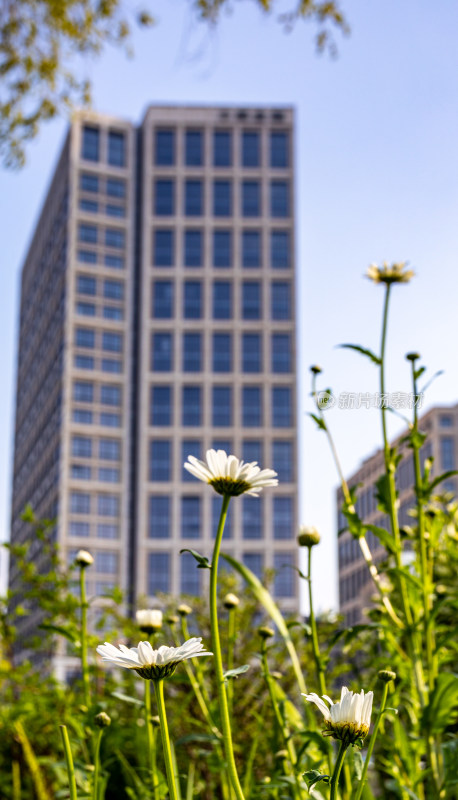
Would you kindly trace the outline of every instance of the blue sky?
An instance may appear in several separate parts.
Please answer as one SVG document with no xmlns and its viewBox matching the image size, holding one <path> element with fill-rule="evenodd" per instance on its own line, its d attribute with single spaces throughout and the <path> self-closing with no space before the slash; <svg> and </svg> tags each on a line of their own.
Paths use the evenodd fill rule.
<svg viewBox="0 0 458 800">
<path fill-rule="evenodd" d="M 426 0 L 342 0 L 352 30 L 349 37 L 336 36 L 339 52 L 337 59 L 315 55 L 313 26 L 299 23 L 291 34 L 284 33 L 273 16 L 262 15 L 253 2 L 233 3 L 234 13 L 222 15 L 219 27 L 210 35 L 193 20 L 185 0 L 160 0 L 154 3 L 157 27 L 134 35 L 134 59 L 110 49 L 100 60 L 80 63 L 80 72 L 93 80 L 93 104 L 96 109 L 139 121 L 148 103 L 294 104 L 296 111 L 296 186 L 300 390 L 299 415 L 301 434 L 301 521 L 320 528 L 324 542 L 316 551 L 318 604 L 323 608 L 336 606 L 335 471 L 324 439 L 306 415 L 310 409 L 308 365 L 318 362 L 324 369 L 323 384 L 332 386 L 335 392 L 377 392 L 375 368 L 356 354 L 335 348 L 341 342 L 354 342 L 378 349 L 383 291 L 362 277 L 370 262 L 408 260 L 417 273 L 411 285 L 395 287 L 389 341 L 388 391 L 410 391 L 408 368 L 403 354 L 417 349 L 431 371 L 446 370 L 429 390 L 424 405 L 457 403 L 458 279 L 458 5 L 452 0 L 431 3 Z M 66 122 L 59 120 L 45 126 L 37 140 L 29 146 L 27 165 L 21 172 L 1 172 L 0 214 L 2 261 L 0 273 L 0 348 L 4 389 L 0 396 L 0 531 L 5 539 L 9 525 L 17 316 L 21 264 L 65 134 Z M 380 445 L 380 424 L 376 410 L 332 410 L 327 413 L 347 475 Z M 399 431 L 399 421 L 392 419 L 392 433 Z M 279 8 L 288 9 L 292 3 L 280 2 Z"/>
</svg>

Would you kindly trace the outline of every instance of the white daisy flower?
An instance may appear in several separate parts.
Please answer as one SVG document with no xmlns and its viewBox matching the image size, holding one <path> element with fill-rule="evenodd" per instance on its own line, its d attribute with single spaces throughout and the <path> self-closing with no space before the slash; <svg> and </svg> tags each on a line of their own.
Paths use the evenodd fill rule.
<svg viewBox="0 0 458 800">
<path fill-rule="evenodd" d="M 136 611 L 136 622 L 140 629 L 146 633 L 152 633 L 157 631 L 162 627 L 163 621 L 163 615 L 161 609 L 142 609 Z"/>
<path fill-rule="evenodd" d="M 243 494 L 258 496 L 264 487 L 278 486 L 277 473 L 270 469 L 261 470 L 256 462 L 243 462 L 233 455 L 229 455 L 223 450 L 209 449 L 206 454 L 206 463 L 191 455 L 188 457 L 188 461 L 184 465 L 185 469 L 198 479 L 211 485 L 218 494 L 236 496 Z"/>
<path fill-rule="evenodd" d="M 142 678 L 150 680 L 160 680 L 173 674 L 178 664 L 182 661 L 198 656 L 209 656 L 214 654 L 205 651 L 200 638 L 193 637 L 178 647 L 168 647 L 164 645 L 155 650 L 148 641 L 141 641 L 137 647 L 129 648 L 122 644 L 118 648 L 108 642 L 97 647 L 97 653 L 101 656 L 102 660 L 116 666 L 135 670 Z"/>
<path fill-rule="evenodd" d="M 408 283 L 414 275 L 414 271 L 405 269 L 407 262 L 394 263 L 390 265 L 385 261 L 382 266 L 371 264 L 368 269 L 366 275 L 367 277 L 376 283 L 383 283 L 387 284 L 398 283 Z"/>
<path fill-rule="evenodd" d="M 373 699 L 373 691 L 366 693 L 362 690 L 359 694 L 355 694 L 346 687 L 342 687 L 340 702 L 335 703 L 326 695 L 322 696 L 331 704 L 329 708 L 321 697 L 314 693 L 304 695 L 308 701 L 315 703 L 322 713 L 325 720 L 325 729 L 324 734 L 346 742 L 353 745 L 358 739 L 363 739 L 367 734 L 369 730 Z"/>
</svg>

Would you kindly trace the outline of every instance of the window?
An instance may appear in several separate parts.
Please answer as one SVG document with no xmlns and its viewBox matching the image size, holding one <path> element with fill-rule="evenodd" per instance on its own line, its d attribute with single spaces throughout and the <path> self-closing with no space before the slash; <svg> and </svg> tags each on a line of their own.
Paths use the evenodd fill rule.
<svg viewBox="0 0 458 800">
<path fill-rule="evenodd" d="M 277 496 L 273 498 L 273 531 L 274 539 L 280 540 L 293 539 L 293 501 L 291 497 L 285 497 Z"/>
<path fill-rule="evenodd" d="M 114 374 L 121 374 L 122 370 L 122 362 L 118 359 L 113 359 L 103 358 L 101 362 L 101 368 L 103 372 Z"/>
<path fill-rule="evenodd" d="M 90 303 L 80 303 L 82 302 L 76 304 L 76 312 L 81 315 L 88 316 L 95 316 L 95 305 Z"/>
<path fill-rule="evenodd" d="M 124 269 L 124 262 L 123 258 L 117 255 L 107 253 L 104 257 L 104 262 L 105 266 L 118 269 Z"/>
<path fill-rule="evenodd" d="M 200 333 L 183 333 L 183 350 L 182 354 L 183 358 L 183 365 L 182 367 L 184 372 L 199 372 L 202 368 L 202 338 Z"/>
<path fill-rule="evenodd" d="M 88 263 L 93 264 L 97 263 L 97 254 L 92 251 L 82 250 L 78 250 L 78 261 L 84 263 Z"/>
<path fill-rule="evenodd" d="M 213 164 L 217 167 L 230 167 L 232 164 L 232 137 L 230 131 L 216 130 L 213 135 Z"/>
<path fill-rule="evenodd" d="M 243 553 L 242 558 L 243 564 L 261 581 L 263 577 L 264 563 L 264 557 L 262 553 Z"/>
<path fill-rule="evenodd" d="M 181 499 L 181 537 L 184 539 L 193 539 L 200 538 L 201 532 L 201 498 L 198 496 L 183 496 Z"/>
<path fill-rule="evenodd" d="M 158 439 L 160 440 L 151 440 L 150 445 L 149 480 L 152 481 L 169 481 L 171 478 L 171 441 Z"/>
<path fill-rule="evenodd" d="M 272 392 L 272 423 L 274 427 L 290 427 L 292 424 L 292 406 L 291 387 L 273 387 Z"/>
<path fill-rule="evenodd" d="M 447 436 L 448 437 L 443 436 L 440 440 L 441 464 L 441 468 L 444 470 L 455 470 L 454 438 Z"/>
<path fill-rule="evenodd" d="M 79 436 L 72 436 L 72 457 L 78 457 L 91 458 L 92 454 L 92 441 L 90 438 Z"/>
<path fill-rule="evenodd" d="M 96 201 L 84 199 L 81 199 L 79 203 L 79 208 L 83 211 L 91 213 L 98 213 L 98 204 Z"/>
<path fill-rule="evenodd" d="M 212 393 L 212 424 L 215 426 L 227 427 L 232 425 L 232 391 L 230 386 L 214 386 Z"/>
<path fill-rule="evenodd" d="M 109 306 L 103 306 L 103 317 L 110 320 L 121 321 L 124 317 L 123 313 L 123 309 L 119 307 Z"/>
<path fill-rule="evenodd" d="M 245 462 L 257 462 L 261 467 L 263 460 L 263 449 L 262 442 L 258 440 L 244 440 L 242 444 L 242 457 Z"/>
<path fill-rule="evenodd" d="M 261 212 L 261 202 L 260 181 L 243 181 L 241 186 L 242 192 L 242 199 L 241 203 L 242 209 L 242 215 L 245 217 L 259 217 Z"/>
<path fill-rule="evenodd" d="M 121 445 L 119 439 L 105 439 L 101 438 L 99 442 L 99 458 L 103 460 L 119 461 L 121 458 Z"/>
<path fill-rule="evenodd" d="M 80 514 L 90 514 L 90 495 L 86 493 L 76 492 L 71 492 L 70 497 L 70 509 L 71 513 Z"/>
<path fill-rule="evenodd" d="M 223 180 L 215 180 L 213 184 L 213 216 L 222 217 L 230 216 L 232 213 L 232 185 L 229 181 Z"/>
<path fill-rule="evenodd" d="M 174 181 L 165 179 L 159 179 L 155 181 L 155 200 L 154 213 L 159 216 L 170 216 L 174 214 L 175 200 L 175 186 Z"/>
<path fill-rule="evenodd" d="M 125 245 L 125 235 L 123 231 L 116 229 L 112 228 L 108 228 L 105 232 L 105 245 L 112 248 L 123 249 Z"/>
<path fill-rule="evenodd" d="M 101 386 L 101 403 L 105 405 L 116 406 L 121 406 L 121 387 L 114 385 L 105 384 Z"/>
<path fill-rule="evenodd" d="M 262 339 L 260 334 L 250 334 L 242 334 L 242 370 L 246 373 L 258 373 L 262 371 Z"/>
<path fill-rule="evenodd" d="M 257 427 L 261 426 L 263 422 L 262 403 L 262 391 L 261 387 L 255 386 L 244 386 L 242 389 L 242 424 L 246 427 Z"/>
<path fill-rule="evenodd" d="M 149 529 L 148 533 L 150 538 L 169 538 L 171 530 L 170 519 L 170 497 L 162 495 L 152 495 L 149 499 Z"/>
<path fill-rule="evenodd" d="M 126 196 L 126 186 L 125 181 L 118 179 L 112 178 L 108 178 L 106 184 L 106 192 L 109 197 L 123 198 Z"/>
<path fill-rule="evenodd" d="M 186 166 L 201 166 L 203 163 L 203 132 L 198 130 L 187 130 L 185 133 L 185 160 Z"/>
<path fill-rule="evenodd" d="M 258 498 L 259 502 L 254 498 L 246 497 L 242 497 L 242 530 L 244 539 L 261 539 L 263 530 L 263 507 L 262 498 Z"/>
<path fill-rule="evenodd" d="M 100 134 L 99 128 L 85 125 L 82 132 L 82 150 L 81 154 L 82 158 L 88 160 L 96 162 L 99 161 L 99 156 Z"/>
<path fill-rule="evenodd" d="M 286 482 L 290 482 L 294 480 L 293 448 L 292 442 L 283 440 L 274 440 L 272 444 L 272 454 L 273 468 L 278 474 L 278 478 L 281 483 Z"/>
<path fill-rule="evenodd" d="M 148 554 L 148 595 L 153 596 L 162 592 L 167 594 L 170 590 L 170 560 L 169 553 L 158 552 Z"/>
<path fill-rule="evenodd" d="M 274 568 L 276 572 L 274 579 L 273 593 L 275 597 L 294 597 L 295 591 L 295 573 L 292 567 L 296 566 L 293 552 L 278 552 L 274 554 Z"/>
<path fill-rule="evenodd" d="M 272 168 L 287 168 L 289 165 L 289 134 L 285 131 L 271 131 L 270 136 L 270 164 Z"/>
<path fill-rule="evenodd" d="M 202 316 L 202 285 L 200 281 L 185 281 L 184 285 L 183 304 L 183 314 L 185 319 L 200 319 Z"/>
<path fill-rule="evenodd" d="M 246 230 L 242 232 L 242 265 L 246 268 L 256 268 L 261 266 L 261 235 L 259 231 L 250 231 Z"/>
<path fill-rule="evenodd" d="M 202 416 L 201 399 L 201 388 L 198 386 L 183 386 L 182 393 L 182 422 L 183 426 L 197 426 L 201 425 Z"/>
<path fill-rule="evenodd" d="M 81 537 L 88 537 L 90 534 L 90 526 L 88 522 L 75 521 L 71 521 L 69 525 L 69 532 L 70 536 Z"/>
<path fill-rule="evenodd" d="M 270 206 L 271 216 L 275 218 L 283 218 L 289 216 L 290 211 L 289 208 L 289 183 L 286 181 L 272 181 L 270 187 L 271 192 L 270 201 L 271 201 Z"/>
<path fill-rule="evenodd" d="M 125 137 L 124 133 L 113 131 L 108 131 L 108 163 L 113 166 L 121 167 L 125 166 L 126 161 L 125 144 Z"/>
<path fill-rule="evenodd" d="M 271 266 L 274 268 L 290 268 L 290 237 L 288 231 L 271 231 Z"/>
<path fill-rule="evenodd" d="M 232 264 L 232 252 L 231 231 L 225 230 L 215 230 L 213 233 L 213 267 L 230 267 Z"/>
<path fill-rule="evenodd" d="M 152 316 L 157 319 L 168 319 L 173 318 L 174 312 L 174 285 L 172 281 L 153 281 L 153 288 Z"/>
<path fill-rule="evenodd" d="M 213 439 L 212 444 L 212 448 L 216 450 L 222 450 L 229 454 L 233 451 L 232 445 L 232 441 L 227 439 L 221 439 Z"/>
<path fill-rule="evenodd" d="M 125 207 L 120 205 L 111 204 L 107 204 L 105 210 L 105 211 L 108 216 L 121 218 L 125 216 Z"/>
<path fill-rule="evenodd" d="M 271 316 L 273 320 L 287 320 L 291 319 L 291 286 L 289 282 L 272 281 L 271 286 Z"/>
<path fill-rule="evenodd" d="M 94 369 L 94 360 L 92 357 L 80 355 L 76 355 L 74 362 L 76 368 L 90 370 Z"/>
<path fill-rule="evenodd" d="M 99 481 L 110 483 L 120 483 L 120 471 L 118 468 L 108 467 L 100 467 L 98 470 L 98 477 Z"/>
<path fill-rule="evenodd" d="M 213 284 L 213 319 L 230 319 L 232 316 L 232 285 L 230 282 L 222 281 L 215 281 Z"/>
<path fill-rule="evenodd" d="M 202 230 L 189 229 L 185 231 L 184 240 L 184 248 L 185 252 L 184 257 L 184 262 L 186 267 L 198 267 L 202 266 Z"/>
<path fill-rule="evenodd" d="M 181 448 L 181 460 L 183 465 L 187 460 L 189 455 L 193 455 L 197 458 L 201 459 L 202 455 L 202 445 L 201 440 L 191 439 L 193 440 L 183 440 Z M 182 466 L 181 480 L 184 482 L 192 482 L 196 479 Z"/>
<path fill-rule="evenodd" d="M 154 231 L 153 250 L 153 262 L 155 266 L 172 266 L 174 261 L 174 234 L 172 230 L 164 229 L 157 229 Z"/>
<path fill-rule="evenodd" d="M 175 134 L 174 130 L 156 130 L 155 135 L 155 163 L 159 166 L 172 166 L 175 162 Z"/>
<path fill-rule="evenodd" d="M 119 281 L 105 280 L 103 286 L 103 293 L 105 298 L 109 299 L 122 301 L 124 297 L 124 283 Z"/>
<path fill-rule="evenodd" d="M 261 285 L 259 282 L 251 281 L 244 281 L 242 285 L 242 317 L 246 320 L 256 320 L 261 318 Z"/>
<path fill-rule="evenodd" d="M 106 516 L 117 517 L 119 514 L 119 496 L 110 494 L 99 494 L 98 497 L 98 514 L 101 516 Z"/>
<path fill-rule="evenodd" d="M 122 334 L 111 332 L 104 331 L 102 334 L 102 350 L 110 352 L 122 352 L 123 346 L 123 338 Z"/>
<path fill-rule="evenodd" d="M 76 287 L 77 293 L 91 296 L 95 296 L 97 287 L 96 279 L 90 276 L 82 275 L 78 275 L 77 280 Z"/>
<path fill-rule="evenodd" d="M 79 381 L 73 383 L 73 397 L 74 401 L 79 402 L 92 403 L 94 398 L 94 387 L 93 383 L 87 382 Z"/>
<path fill-rule="evenodd" d="M 254 131 L 242 131 L 242 167 L 260 167 L 260 137 L 258 132 Z"/>
<path fill-rule="evenodd" d="M 80 242 L 95 244 L 97 243 L 97 227 L 93 225 L 86 224 L 80 223 L 78 229 L 78 237 Z"/>
<path fill-rule="evenodd" d="M 118 525 L 111 523 L 98 523 L 97 528 L 97 537 L 107 539 L 115 539 L 119 538 L 119 534 Z"/>
<path fill-rule="evenodd" d="M 220 496 L 213 494 L 211 499 L 212 503 L 211 509 L 212 515 L 212 535 L 215 539 L 221 512 L 222 501 Z M 232 524 L 232 505 L 230 504 L 228 509 L 224 531 L 224 539 L 232 538 L 233 525 Z M 231 452 L 231 448 L 227 447 L 226 452 Z M 222 450 L 226 448 L 218 448 Z"/>
<path fill-rule="evenodd" d="M 95 331 L 91 329 L 85 328 L 76 328 L 76 339 L 75 343 L 77 347 L 92 349 L 95 347 Z"/>
<path fill-rule="evenodd" d="M 439 423 L 440 427 L 444 427 L 449 428 L 453 426 L 453 417 L 449 415 L 441 415 L 439 418 Z"/>
<path fill-rule="evenodd" d="M 121 427 L 121 420 L 120 415 L 112 413 L 106 412 L 101 412 L 100 417 L 100 425 L 108 427 Z"/>
<path fill-rule="evenodd" d="M 82 173 L 80 176 L 80 187 L 81 191 L 89 192 L 94 193 L 98 193 L 99 189 L 99 179 L 97 175 L 86 173 Z"/>
<path fill-rule="evenodd" d="M 212 365 L 213 371 L 218 373 L 225 372 L 230 372 L 232 369 L 232 337 L 230 333 L 213 333 L 213 342 Z"/>
<path fill-rule="evenodd" d="M 202 571 L 198 569 L 198 567 L 194 558 L 190 553 L 185 552 L 180 555 L 180 593 L 200 597 L 201 591 L 201 575 Z"/>
<path fill-rule="evenodd" d="M 186 216 L 201 216 L 203 213 L 203 182 L 200 180 L 185 180 L 185 199 L 184 212 Z"/>
<path fill-rule="evenodd" d="M 171 371 L 173 368 L 173 334 L 169 333 L 155 333 L 152 337 L 152 360 L 151 369 L 154 371 Z"/>
<path fill-rule="evenodd" d="M 151 393 L 150 397 L 151 401 L 150 408 L 150 425 L 167 426 L 172 424 L 172 388 L 169 386 L 153 386 L 151 389 Z"/>
<path fill-rule="evenodd" d="M 276 333 L 272 335 L 271 344 L 271 368 L 273 373 L 287 373 L 291 372 L 291 337 L 289 333 Z"/>
<path fill-rule="evenodd" d="M 113 552 L 103 551 L 104 550 L 96 552 L 95 567 L 96 573 L 117 574 L 118 570 L 118 554 Z"/>
<path fill-rule="evenodd" d="M 72 418 L 74 422 L 84 424 L 92 424 L 93 420 L 93 415 L 92 411 L 87 410 L 83 409 L 74 409 L 73 412 Z"/>
</svg>

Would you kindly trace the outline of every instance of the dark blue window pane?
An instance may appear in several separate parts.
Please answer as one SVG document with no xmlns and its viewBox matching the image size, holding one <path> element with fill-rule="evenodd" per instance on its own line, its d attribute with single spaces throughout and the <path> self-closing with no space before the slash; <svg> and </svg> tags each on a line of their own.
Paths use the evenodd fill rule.
<svg viewBox="0 0 458 800">
<path fill-rule="evenodd" d="M 79 381 L 74 383 L 73 392 L 73 399 L 77 402 L 93 403 L 94 394 L 94 384 L 89 382 L 83 381 Z"/>
<path fill-rule="evenodd" d="M 173 180 L 159 179 L 155 183 L 155 203 L 154 210 L 156 215 L 161 216 L 170 216 L 174 214 L 175 206 L 175 185 Z"/>
<path fill-rule="evenodd" d="M 101 385 L 101 403 L 105 405 L 117 406 L 121 406 L 121 389 L 119 386 L 107 385 Z"/>
<path fill-rule="evenodd" d="M 202 416 L 201 399 L 201 388 L 197 386 L 184 386 L 182 392 L 182 424 L 185 426 L 197 426 L 201 425 Z"/>
<path fill-rule="evenodd" d="M 120 205 L 107 204 L 105 209 L 107 216 L 118 217 L 125 217 L 125 207 Z"/>
<path fill-rule="evenodd" d="M 82 328 L 78 328 L 76 331 L 76 341 L 75 343 L 77 347 L 93 349 L 95 345 L 95 331 L 90 329 Z"/>
<path fill-rule="evenodd" d="M 150 421 L 150 425 L 167 426 L 172 424 L 172 388 L 169 386 L 153 386 L 151 390 Z"/>
<path fill-rule="evenodd" d="M 202 316 L 202 285 L 200 281 L 185 281 L 184 285 L 183 304 L 183 314 L 185 319 L 200 319 Z"/>
<path fill-rule="evenodd" d="M 242 315 L 243 319 L 250 320 L 261 319 L 261 286 L 259 282 L 251 282 L 245 281 L 242 286 Z"/>
<path fill-rule="evenodd" d="M 103 294 L 106 299 L 119 300 L 123 300 L 124 296 L 124 283 L 119 281 L 112 280 L 104 280 L 103 289 Z"/>
<path fill-rule="evenodd" d="M 275 597 L 294 597 L 295 591 L 295 570 L 291 567 L 295 566 L 295 559 L 293 552 L 279 552 L 274 554 L 274 568 L 276 572 L 274 579 L 273 593 Z"/>
<path fill-rule="evenodd" d="M 260 216 L 261 210 L 261 198 L 260 185 L 259 181 L 243 181 L 242 186 L 242 215 L 245 217 L 256 217 Z"/>
<path fill-rule="evenodd" d="M 272 372 L 277 373 L 287 373 L 291 372 L 291 338 L 290 334 L 272 334 L 272 348 L 271 352 L 272 362 L 271 364 Z"/>
<path fill-rule="evenodd" d="M 280 540 L 292 539 L 294 534 L 293 527 L 293 501 L 291 497 L 273 497 L 273 529 L 274 539 Z"/>
<path fill-rule="evenodd" d="M 242 388 L 242 424 L 246 427 L 257 427 L 261 426 L 263 421 L 262 406 L 262 391 L 261 387 L 246 386 Z"/>
<path fill-rule="evenodd" d="M 220 281 L 215 281 L 213 285 L 213 319 L 230 319 L 232 316 L 232 286 L 230 282 Z"/>
<path fill-rule="evenodd" d="M 290 237 L 288 231 L 272 231 L 271 236 L 271 266 L 274 268 L 290 268 Z"/>
<path fill-rule="evenodd" d="M 153 260 L 154 265 L 159 266 L 172 266 L 174 261 L 174 235 L 172 230 L 158 229 L 154 231 Z"/>
<path fill-rule="evenodd" d="M 183 496 L 181 499 L 181 537 L 185 539 L 193 539 L 200 538 L 201 534 L 201 498 L 197 496 Z"/>
<path fill-rule="evenodd" d="M 124 269 L 124 262 L 122 257 L 113 254 L 107 253 L 104 257 L 104 262 L 105 266 L 106 266 L 118 269 Z"/>
<path fill-rule="evenodd" d="M 187 461 L 189 455 L 193 456 L 200 459 L 202 456 L 202 444 L 201 440 L 192 439 L 182 440 L 181 455 L 181 460 L 183 466 Z M 182 466 L 182 471 L 181 479 L 185 482 L 195 482 L 195 478 Z"/>
<path fill-rule="evenodd" d="M 242 497 L 242 533 L 244 539 L 261 539 L 263 532 L 263 510 L 262 497 L 258 498 Z"/>
<path fill-rule="evenodd" d="M 169 538 L 171 533 L 170 500 L 169 496 L 155 495 L 149 497 L 149 538 Z"/>
<path fill-rule="evenodd" d="M 261 235 L 259 231 L 243 231 L 242 236 L 242 266 L 248 268 L 256 268 L 261 266 Z"/>
<path fill-rule="evenodd" d="M 170 371 L 173 367 L 173 335 L 170 333 L 155 333 L 152 338 L 152 362 L 151 367 L 153 371 Z"/>
<path fill-rule="evenodd" d="M 214 146 L 213 159 L 214 166 L 221 167 L 230 167 L 232 164 L 232 139 L 230 131 L 215 131 L 213 141 Z"/>
<path fill-rule="evenodd" d="M 85 212 L 96 213 L 98 212 L 98 203 L 95 201 L 85 199 L 81 199 L 79 203 L 79 208 Z"/>
<path fill-rule="evenodd" d="M 80 224 L 78 231 L 78 237 L 80 242 L 95 244 L 97 243 L 97 227 L 92 225 L 84 224 Z"/>
<path fill-rule="evenodd" d="M 455 454 L 454 441 L 453 437 L 447 437 L 441 437 L 440 442 L 441 466 L 442 470 L 455 470 Z"/>
<path fill-rule="evenodd" d="M 99 190 L 99 179 L 97 175 L 85 173 L 82 173 L 80 177 L 80 187 L 82 191 L 97 193 Z"/>
<path fill-rule="evenodd" d="M 158 552 L 156 553 L 149 553 L 148 558 L 148 595 L 153 596 L 159 593 L 168 593 L 170 590 L 170 558 L 169 553 Z"/>
<path fill-rule="evenodd" d="M 264 557 L 262 553 L 244 553 L 242 557 L 243 564 L 261 581 L 263 577 L 264 561 Z"/>
<path fill-rule="evenodd" d="M 202 266 L 202 230 L 185 230 L 185 267 L 198 267 Z"/>
<path fill-rule="evenodd" d="M 215 539 L 221 512 L 222 501 L 222 497 L 217 495 L 212 495 L 212 535 Z M 224 530 L 224 539 L 232 538 L 233 533 L 232 516 L 231 511 L 234 505 L 230 504 L 227 514 Z M 230 453 L 230 448 L 225 451 Z"/>
<path fill-rule="evenodd" d="M 92 296 L 96 296 L 96 279 L 90 276 L 78 275 L 77 278 L 77 292 L 81 294 Z"/>
<path fill-rule="evenodd" d="M 113 178 L 108 178 L 106 184 L 106 194 L 112 197 L 124 198 L 126 194 L 126 186 L 125 181 Z"/>
<path fill-rule="evenodd" d="M 232 426 L 232 394 L 231 387 L 223 386 L 214 386 L 212 394 L 212 424 L 215 426 Z"/>
<path fill-rule="evenodd" d="M 82 158 L 92 161 L 98 161 L 99 159 L 100 132 L 98 128 L 84 125 L 82 135 Z"/>
<path fill-rule="evenodd" d="M 181 572 L 180 577 L 180 590 L 181 594 L 187 594 L 196 597 L 200 597 L 201 591 L 201 584 L 202 570 L 200 570 L 192 554 L 185 552 L 180 554 L 180 568 Z"/>
<path fill-rule="evenodd" d="M 201 166 L 203 162 L 203 135 L 202 131 L 194 130 L 187 130 L 185 134 L 185 161 L 187 166 Z"/>
<path fill-rule="evenodd" d="M 270 135 L 270 165 L 274 168 L 287 168 L 289 165 L 289 136 L 288 132 L 282 131 L 272 131 Z"/>
<path fill-rule="evenodd" d="M 84 263 L 88 263 L 93 264 L 97 263 L 97 255 L 95 252 L 83 250 L 78 250 L 78 261 Z"/>
<path fill-rule="evenodd" d="M 125 141 L 125 134 L 120 132 L 113 131 L 109 131 L 108 136 L 108 163 L 113 166 L 123 167 L 126 162 Z"/>
<path fill-rule="evenodd" d="M 272 390 L 272 423 L 274 427 L 290 427 L 292 424 L 292 399 L 290 387 L 274 387 Z"/>
<path fill-rule="evenodd" d="M 230 372 L 232 369 L 232 338 L 230 333 L 215 333 L 213 336 L 213 355 L 212 364 L 214 372 Z"/>
<path fill-rule="evenodd" d="M 258 132 L 254 131 L 244 131 L 242 134 L 242 165 L 245 167 L 260 167 L 260 137 Z"/>
<path fill-rule="evenodd" d="M 217 180 L 213 184 L 213 212 L 214 216 L 230 216 L 232 213 L 232 185 L 229 181 Z"/>
<path fill-rule="evenodd" d="M 152 481 L 169 481 L 171 478 L 171 448 L 169 440 L 154 440 L 150 442 L 150 460 L 149 479 Z"/>
<path fill-rule="evenodd" d="M 77 314 L 88 316 L 95 316 L 95 310 L 96 308 L 94 304 L 88 303 L 76 303 L 76 310 Z"/>
<path fill-rule="evenodd" d="M 232 259 L 231 232 L 226 230 L 215 230 L 213 234 L 213 263 L 214 267 L 230 267 L 232 264 Z"/>
<path fill-rule="evenodd" d="M 183 336 L 183 362 L 182 367 L 184 372 L 199 372 L 202 368 L 202 338 L 200 333 L 185 333 Z"/>
<path fill-rule="evenodd" d="M 185 207 L 184 211 L 186 216 L 199 216 L 203 214 L 203 183 L 199 180 L 187 180 L 185 183 Z"/>
<path fill-rule="evenodd" d="M 174 307 L 174 286 L 172 281 L 155 281 L 153 284 L 153 301 L 152 316 L 157 319 L 169 319 L 173 317 Z"/>
<path fill-rule="evenodd" d="M 242 457 L 245 462 L 257 462 L 261 467 L 263 460 L 263 446 L 261 441 L 257 440 L 244 440 L 242 444 Z"/>
<path fill-rule="evenodd" d="M 242 366 L 243 372 L 250 373 L 258 373 L 262 371 L 262 339 L 260 334 L 243 334 L 242 339 Z"/>
<path fill-rule="evenodd" d="M 282 282 L 274 281 L 271 285 L 271 317 L 275 320 L 286 320 L 291 319 L 291 286 L 289 282 Z"/>
<path fill-rule="evenodd" d="M 292 443 L 289 441 L 278 440 L 273 442 L 272 447 L 272 468 L 277 472 L 280 483 L 291 482 L 294 478 L 293 449 Z"/>
<path fill-rule="evenodd" d="M 109 352 L 122 352 L 123 344 L 123 339 L 122 334 L 115 333 L 111 332 L 102 332 L 102 349 Z"/>
<path fill-rule="evenodd" d="M 105 232 L 105 242 L 106 246 L 120 249 L 124 248 L 125 244 L 125 234 L 123 231 L 109 228 Z"/>
<path fill-rule="evenodd" d="M 172 166 L 175 162 L 175 132 L 172 130 L 157 130 L 155 137 L 155 161 L 156 165 L 167 166 Z"/>
<path fill-rule="evenodd" d="M 271 217 L 281 218 L 289 216 L 289 183 L 286 181 L 271 181 Z"/>
<path fill-rule="evenodd" d="M 212 448 L 216 450 L 222 450 L 229 454 L 233 451 L 232 445 L 232 441 L 228 439 L 221 439 L 213 439 L 212 444 Z"/>
</svg>

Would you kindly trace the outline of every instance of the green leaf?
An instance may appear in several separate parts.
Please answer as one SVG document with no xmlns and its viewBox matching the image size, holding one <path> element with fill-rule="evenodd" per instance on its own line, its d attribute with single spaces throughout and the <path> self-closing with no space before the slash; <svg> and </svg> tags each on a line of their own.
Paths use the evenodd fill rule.
<svg viewBox="0 0 458 800">
<path fill-rule="evenodd" d="M 239 676 L 238 675 L 246 673 L 250 668 L 250 665 L 244 665 L 227 671 L 223 673 L 223 677 L 226 681 L 227 678 L 236 678 Z"/>
<path fill-rule="evenodd" d="M 376 497 L 378 504 L 378 509 L 384 513 L 389 515 L 390 511 L 390 500 L 389 477 L 388 475 L 384 473 L 379 477 L 375 483 L 376 491 Z"/>
<path fill-rule="evenodd" d="M 450 470 L 438 476 L 428 484 L 426 494 L 430 495 L 435 487 L 443 481 L 458 474 L 458 470 Z"/>
<path fill-rule="evenodd" d="M 429 702 L 424 710 L 422 718 L 422 727 L 433 734 L 439 734 L 447 727 L 455 723 L 458 718 L 458 675 L 453 673 L 442 673 L 436 678 L 434 689 L 430 697 Z"/>
<path fill-rule="evenodd" d="M 78 640 L 78 635 L 62 626 L 45 623 L 38 625 L 39 629 L 45 630 L 62 636 L 75 644 Z"/>
<path fill-rule="evenodd" d="M 211 569 L 211 565 L 207 557 L 203 556 L 196 551 L 191 549 L 180 549 L 180 554 L 187 552 L 191 554 L 197 562 L 199 568 L 206 568 Z"/>
<path fill-rule="evenodd" d="M 355 774 L 358 780 L 362 779 L 361 778 L 363 766 L 363 759 L 361 753 L 359 749 L 352 748 L 353 758 L 352 757 Z"/>
<path fill-rule="evenodd" d="M 444 784 L 446 786 L 458 785 L 458 771 L 457 767 L 458 763 L 458 738 L 454 738 L 442 744 L 442 751 L 445 771 Z"/>
<path fill-rule="evenodd" d="M 321 774 L 318 770 L 310 770 L 304 773 L 303 772 L 303 777 L 306 783 L 309 790 L 312 786 L 321 781 L 328 783 L 330 782 L 330 776 Z"/>
<path fill-rule="evenodd" d="M 338 346 L 345 349 L 350 349 L 358 352 L 368 358 L 377 365 L 381 365 L 381 359 L 374 353 L 370 350 L 361 346 L 357 345 L 349 344 L 342 344 Z"/>
<path fill-rule="evenodd" d="M 137 698 L 127 695 L 121 692 L 116 691 L 111 693 L 111 696 L 122 701 L 142 707 L 144 706 L 144 702 Z"/>
<path fill-rule="evenodd" d="M 309 413 L 309 415 L 315 422 L 319 428 L 325 431 L 326 431 L 326 425 L 324 421 L 319 417 L 313 413 Z"/>
<path fill-rule="evenodd" d="M 396 553 L 396 546 L 395 541 L 393 536 L 390 532 L 383 528 L 370 524 L 366 524 L 365 528 L 373 533 L 379 540 L 382 545 L 391 553 Z"/>
</svg>

